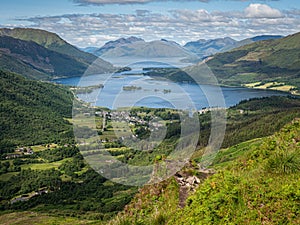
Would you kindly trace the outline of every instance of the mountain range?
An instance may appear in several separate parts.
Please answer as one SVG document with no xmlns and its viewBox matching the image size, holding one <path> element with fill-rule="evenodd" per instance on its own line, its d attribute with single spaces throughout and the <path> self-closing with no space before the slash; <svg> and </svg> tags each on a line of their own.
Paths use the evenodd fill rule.
<svg viewBox="0 0 300 225">
<path fill-rule="evenodd" d="M 290 85 L 299 88 L 300 84 L 299 72 L 300 70 L 300 63 L 298 55 L 300 48 L 300 33 L 286 37 L 267 35 L 259 36 L 243 40 L 238 42 L 230 38 L 222 38 L 211 40 L 201 40 L 194 42 L 189 42 L 183 47 L 175 42 L 163 39 L 156 41 L 147 42 L 140 38 L 135 37 L 123 38 L 106 43 L 102 48 L 96 50 L 94 54 L 101 55 L 101 58 L 89 53 L 84 52 L 73 46 L 65 41 L 56 34 L 41 30 L 32 29 L 14 28 L 16 29 L 0 29 L 0 64 L 2 69 L 18 73 L 26 77 L 33 79 L 47 80 L 60 77 L 82 76 L 92 63 L 97 59 L 97 68 L 91 72 L 99 73 L 112 72 L 114 69 L 113 65 L 101 59 L 120 58 L 124 57 L 153 58 L 175 57 L 188 60 L 195 60 L 197 55 L 199 60 L 200 56 L 205 57 L 214 54 L 206 60 L 207 64 L 212 70 L 221 84 L 230 85 L 243 85 L 258 82 L 278 82 Z M 185 72 L 197 74 L 197 65 L 183 69 Z M 176 79 L 180 77 L 180 73 L 172 71 Z M 172 76 L 167 75 L 171 80 Z M 224 53 L 225 49 L 230 49 Z M 234 48 L 236 45 L 241 47 Z"/>
<path fill-rule="evenodd" d="M 24 75 L 25 76 L 34 79 L 50 79 L 56 77 L 67 77 L 83 75 L 89 66 L 96 60 L 98 65 L 98 73 L 106 72 L 110 72 L 113 70 L 113 66 L 109 63 L 100 59 L 93 55 L 82 51 L 68 43 L 57 35 L 43 30 L 18 28 L 12 29 L 5 29 L 0 29 L 0 62 L 1 68 Z"/>
<path fill-rule="evenodd" d="M 118 57 L 149 58 L 155 58 L 178 57 L 187 58 L 191 61 L 200 61 L 203 59 L 220 52 L 224 52 L 239 47 L 259 41 L 265 40 L 278 39 L 284 37 L 277 35 L 264 35 L 237 41 L 228 37 L 223 38 L 211 39 L 208 40 L 202 39 L 195 41 L 188 42 L 183 46 L 175 42 L 164 39 L 147 42 L 143 39 L 132 36 L 127 38 L 121 38 L 114 41 L 110 41 L 105 44 L 101 48 L 91 47 L 83 49 L 85 51 L 109 60 L 109 59 Z"/>
<path fill-rule="evenodd" d="M 166 40 L 164 39 L 147 42 L 142 39 L 138 39 L 133 37 L 126 39 L 120 39 L 113 42 L 110 42 L 106 44 L 101 48 L 95 52 L 95 54 L 108 61 L 115 58 L 137 58 L 141 59 L 162 58 L 171 58 L 190 59 L 188 60 L 194 59 L 194 60 L 198 57 L 191 52 L 185 49 L 181 46 L 175 42 Z"/>
</svg>

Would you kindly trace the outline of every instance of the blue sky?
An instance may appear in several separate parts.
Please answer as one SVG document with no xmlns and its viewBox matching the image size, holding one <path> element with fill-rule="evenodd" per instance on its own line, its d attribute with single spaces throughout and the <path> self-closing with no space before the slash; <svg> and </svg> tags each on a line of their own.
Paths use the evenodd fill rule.
<svg viewBox="0 0 300 225">
<path fill-rule="evenodd" d="M 49 1 L 29 0 L 10 0 L 1 3 L 0 14 L 0 27 L 30 27 L 44 29 L 58 34 L 71 43 L 81 47 L 90 46 L 101 46 L 107 41 L 122 37 L 137 36 L 149 41 L 162 38 L 171 39 L 182 44 L 191 40 L 216 38 L 228 36 L 237 39 L 241 39 L 263 34 L 278 34 L 287 35 L 300 31 L 300 3 L 296 0 L 267 0 L 263 1 L 239 0 L 181 0 L 165 1 L 143 0 L 53 0 Z M 131 4 L 123 4 L 129 2 Z"/>
</svg>

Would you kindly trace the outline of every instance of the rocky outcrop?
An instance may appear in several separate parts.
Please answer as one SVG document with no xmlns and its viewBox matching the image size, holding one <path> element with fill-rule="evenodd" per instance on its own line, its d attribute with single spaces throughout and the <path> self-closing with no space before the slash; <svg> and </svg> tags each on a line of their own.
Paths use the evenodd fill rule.
<svg viewBox="0 0 300 225">
<path fill-rule="evenodd" d="M 185 206 L 186 200 L 188 198 L 189 194 L 195 192 L 195 191 L 200 184 L 209 176 L 213 175 L 215 172 L 211 169 L 205 169 L 193 168 L 193 172 L 198 175 L 191 175 L 191 171 L 187 172 L 181 171 L 175 174 L 174 177 L 180 187 L 179 194 L 179 207 L 182 208 Z"/>
</svg>

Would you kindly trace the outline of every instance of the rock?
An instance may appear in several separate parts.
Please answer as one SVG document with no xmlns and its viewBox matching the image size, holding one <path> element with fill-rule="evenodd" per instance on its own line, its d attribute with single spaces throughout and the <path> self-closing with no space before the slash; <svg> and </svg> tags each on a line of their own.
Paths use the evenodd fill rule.
<svg viewBox="0 0 300 225">
<path fill-rule="evenodd" d="M 197 177 L 195 177 L 195 182 L 196 184 L 200 184 L 201 182 L 199 178 Z"/>
<path fill-rule="evenodd" d="M 191 177 L 187 178 L 187 183 L 191 185 L 193 185 L 195 182 L 195 178 L 194 177 Z"/>
</svg>

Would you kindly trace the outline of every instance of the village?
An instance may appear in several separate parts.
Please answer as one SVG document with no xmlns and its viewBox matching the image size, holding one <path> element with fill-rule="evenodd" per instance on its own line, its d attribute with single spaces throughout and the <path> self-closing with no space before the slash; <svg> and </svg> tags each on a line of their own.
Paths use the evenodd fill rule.
<svg viewBox="0 0 300 225">
<path fill-rule="evenodd" d="M 16 149 L 14 153 L 8 154 L 6 155 L 5 159 L 11 159 L 20 158 L 26 156 L 33 155 L 34 153 L 33 149 L 30 147 L 20 147 Z"/>
</svg>

